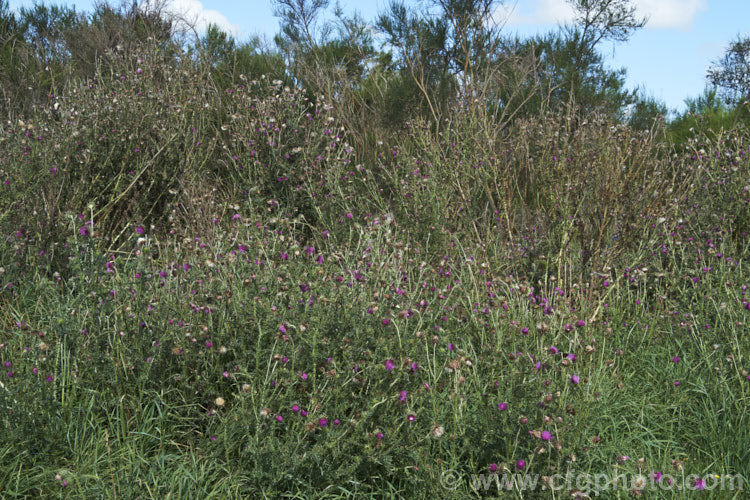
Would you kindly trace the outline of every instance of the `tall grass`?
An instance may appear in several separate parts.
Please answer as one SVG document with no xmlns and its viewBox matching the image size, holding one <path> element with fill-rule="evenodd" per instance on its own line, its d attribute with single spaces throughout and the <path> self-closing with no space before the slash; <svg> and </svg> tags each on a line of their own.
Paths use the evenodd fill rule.
<svg viewBox="0 0 750 500">
<path fill-rule="evenodd" d="M 655 138 L 593 116 L 541 115 L 495 127 L 479 109 L 457 107 L 440 128 L 414 119 L 399 134 L 350 137 L 335 102 L 252 74 L 224 93 L 193 62 L 146 47 L 122 57 L 121 68 L 90 82 L 70 81 L 37 114 L 3 124 L 0 146 L 1 308 L 0 487 L 3 497 L 384 497 L 551 496 L 556 474 L 619 474 L 633 480 L 598 492 L 604 496 L 681 496 L 720 477 L 749 478 L 746 415 L 750 400 L 745 323 L 750 310 L 747 297 L 748 135 L 741 127 L 670 149 Z M 717 498 L 743 498 L 737 483 L 701 492 Z M 503 473 L 540 481 L 535 487 L 506 486 Z M 594 493 L 593 486 L 568 485 L 557 494 Z M 351 145 L 367 143 L 367 156 Z"/>
</svg>

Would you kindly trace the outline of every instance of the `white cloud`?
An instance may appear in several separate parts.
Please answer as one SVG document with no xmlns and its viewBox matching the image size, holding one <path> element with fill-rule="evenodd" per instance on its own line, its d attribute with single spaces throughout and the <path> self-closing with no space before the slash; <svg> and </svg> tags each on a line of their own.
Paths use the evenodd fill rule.
<svg viewBox="0 0 750 500">
<path fill-rule="evenodd" d="M 707 8 L 705 0 L 632 0 L 638 15 L 648 17 L 646 28 L 669 28 L 686 29 L 690 28 L 697 14 Z M 507 25 L 551 25 L 568 23 L 574 20 L 574 11 L 566 0 L 537 0 L 531 10 L 521 10 L 520 2 L 510 2 L 499 9 L 495 20 L 507 20 Z"/>
<path fill-rule="evenodd" d="M 649 20 L 647 26 L 649 28 L 673 28 L 686 29 L 690 28 L 696 15 L 707 8 L 706 4 L 706 0 L 636 0 L 635 3 L 639 13 L 648 16 Z"/>
<path fill-rule="evenodd" d="M 535 16 L 540 24 L 551 24 L 572 22 L 575 18 L 575 12 L 569 4 L 563 0 L 537 0 L 537 6 Z"/>
<path fill-rule="evenodd" d="M 518 12 L 515 6 L 503 3 L 495 10 L 492 17 L 493 21 L 501 25 L 511 25 L 520 24 L 517 19 L 518 16 Z"/>
<path fill-rule="evenodd" d="M 165 8 L 165 12 L 179 16 L 189 23 L 194 25 L 199 33 L 204 33 L 210 24 L 215 24 L 222 30 L 230 34 L 237 39 L 242 37 L 242 31 L 240 27 L 228 20 L 226 16 L 217 10 L 209 9 L 205 9 L 202 3 L 197 0 L 169 0 Z"/>
</svg>

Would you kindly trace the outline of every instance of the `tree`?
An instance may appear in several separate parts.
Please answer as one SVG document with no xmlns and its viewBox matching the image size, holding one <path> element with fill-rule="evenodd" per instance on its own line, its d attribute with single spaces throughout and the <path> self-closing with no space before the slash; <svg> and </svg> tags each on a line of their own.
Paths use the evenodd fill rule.
<svg viewBox="0 0 750 500">
<path fill-rule="evenodd" d="M 325 38 L 328 32 L 325 26 L 320 32 L 318 28 L 319 15 L 329 7 L 329 0 L 273 0 L 274 8 L 274 15 L 281 20 L 281 28 L 280 39 L 289 44 L 306 46 L 308 48 L 312 48 Z"/>
<path fill-rule="evenodd" d="M 613 119 L 619 119 L 626 107 L 635 101 L 635 94 L 625 89 L 625 69 L 611 69 L 606 66 L 602 55 L 593 45 L 582 43 L 582 38 L 586 36 L 581 28 L 575 27 L 523 40 L 514 40 L 509 42 L 515 51 L 521 54 L 527 54 L 538 61 L 539 67 L 534 83 L 536 95 L 526 103 L 524 114 L 535 113 L 542 106 L 558 109 L 574 104 L 583 115 L 595 111 L 604 113 Z"/>
<path fill-rule="evenodd" d="M 658 124 L 663 124 L 668 112 L 666 105 L 661 101 L 654 97 L 646 96 L 638 96 L 636 101 L 631 107 L 628 114 L 628 124 L 632 129 L 640 131 L 648 131 L 658 129 Z"/>
<path fill-rule="evenodd" d="M 27 44 L 41 64 L 48 66 L 52 64 L 65 64 L 69 59 L 70 55 L 65 38 L 66 33 L 74 29 L 76 25 L 83 21 L 82 17 L 72 8 L 53 5 L 49 6 L 35 2 L 31 8 L 21 7 L 20 12 L 20 20 Z"/>
<path fill-rule="evenodd" d="M 407 8 L 403 2 L 395 0 L 390 3 L 389 10 L 379 16 L 376 25 L 385 37 L 385 44 L 394 49 L 394 67 L 398 72 L 397 100 L 414 103 L 420 108 L 425 108 L 435 124 L 439 122 L 442 108 L 459 94 L 466 96 L 473 95 L 497 68 L 500 26 L 492 19 L 502 2 L 497 0 L 432 0 L 425 3 L 422 11 Z"/>
<path fill-rule="evenodd" d="M 585 48 L 594 49 L 601 41 L 624 42 L 628 40 L 634 31 L 645 26 L 647 19 L 638 17 L 635 8 L 630 0 L 567 0 L 568 4 L 574 9 L 576 15 L 575 24 L 581 32 L 579 39 L 579 46 L 581 50 Z"/>
<path fill-rule="evenodd" d="M 233 74 L 236 78 L 244 74 L 247 79 L 259 79 L 264 75 L 271 80 L 281 80 L 290 85 L 289 77 L 283 56 L 279 51 L 267 46 L 257 37 L 253 37 L 249 41 L 242 44 L 234 51 L 232 65 L 233 63 Z"/>
<path fill-rule="evenodd" d="M 14 14 L 10 9 L 7 0 L 0 0 L 0 43 L 6 42 L 8 38 L 14 34 L 18 28 L 18 24 Z"/>
<path fill-rule="evenodd" d="M 635 31 L 645 26 L 647 18 L 638 17 L 631 0 L 566 0 L 576 13 L 574 24 L 567 27 L 567 51 L 571 59 L 570 70 L 568 72 L 570 95 L 575 98 L 576 104 L 589 107 L 586 97 L 586 89 L 578 86 L 588 84 L 593 71 L 594 80 L 598 80 L 600 90 L 609 95 L 607 101 L 610 105 L 614 104 L 613 99 L 621 99 L 620 109 L 633 101 L 622 90 L 625 70 L 611 71 L 604 69 L 601 56 L 597 51 L 597 47 L 602 41 L 621 42 L 627 41 Z M 615 85 L 614 90 L 607 86 Z"/>
<path fill-rule="evenodd" d="M 345 100 L 352 97 L 351 91 L 360 88 L 369 71 L 370 61 L 375 54 L 370 26 L 357 15 L 346 16 L 338 3 L 333 10 L 335 21 L 320 23 L 320 17 L 325 14 L 329 4 L 328 0 L 274 0 L 276 16 L 281 18 L 281 32 L 275 39 L 277 46 L 285 56 L 291 75 L 297 84 L 305 88 L 312 101 L 322 94 L 331 99 Z"/>
<path fill-rule="evenodd" d="M 739 108 L 731 109 L 726 104 L 719 96 L 716 88 L 706 87 L 701 95 L 696 98 L 686 98 L 685 103 L 687 109 L 670 123 L 668 127 L 671 139 L 674 144 L 684 144 L 690 139 L 704 134 L 713 139 L 723 130 L 728 130 L 734 126 L 739 116 Z"/>
<path fill-rule="evenodd" d="M 201 55 L 206 59 L 206 63 L 211 66 L 215 67 L 224 62 L 231 57 L 236 47 L 236 43 L 233 37 L 221 29 L 218 25 L 211 23 L 208 27 L 205 34 L 201 39 Z"/>
<path fill-rule="evenodd" d="M 734 105 L 750 98 L 750 37 L 743 38 L 738 36 L 736 40 L 732 42 L 722 58 L 714 62 L 713 66 L 707 72 L 707 78 L 709 82 L 720 90 L 720 94 L 728 105 Z"/>
</svg>

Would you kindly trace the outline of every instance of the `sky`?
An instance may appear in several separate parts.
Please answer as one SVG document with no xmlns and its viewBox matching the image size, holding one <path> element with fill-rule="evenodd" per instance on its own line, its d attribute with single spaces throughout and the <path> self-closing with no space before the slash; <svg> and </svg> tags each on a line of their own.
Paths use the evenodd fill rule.
<svg viewBox="0 0 750 500">
<path fill-rule="evenodd" d="M 645 28 L 636 32 L 628 42 L 615 44 L 604 42 L 600 47 L 610 68 L 627 68 L 627 86 L 631 89 L 640 88 L 644 94 L 664 101 L 670 110 L 681 111 L 685 109 L 684 100 L 701 94 L 706 85 L 705 74 L 711 63 L 723 55 L 730 42 L 739 36 L 750 36 L 750 0 L 631 0 L 639 15 L 649 17 Z M 242 41 L 254 35 L 265 36 L 269 41 L 278 30 L 278 19 L 273 16 L 272 0 L 166 0 L 176 12 L 185 12 L 202 28 L 213 22 Z M 565 0 L 508 0 L 505 7 L 497 13 L 496 18 L 505 20 L 504 30 L 509 34 L 528 36 L 555 30 L 560 24 L 572 20 L 572 11 Z M 385 11 L 389 0 L 338 0 L 347 15 L 357 12 L 367 21 L 374 21 L 379 13 Z M 62 0 L 47 2 L 75 6 L 77 10 L 90 11 L 93 0 L 82 0 L 66 2 Z M 9 0 L 11 9 L 33 5 L 32 0 Z M 420 0 L 405 0 L 406 4 L 417 5 Z M 330 12 L 337 0 L 331 0 Z"/>
</svg>

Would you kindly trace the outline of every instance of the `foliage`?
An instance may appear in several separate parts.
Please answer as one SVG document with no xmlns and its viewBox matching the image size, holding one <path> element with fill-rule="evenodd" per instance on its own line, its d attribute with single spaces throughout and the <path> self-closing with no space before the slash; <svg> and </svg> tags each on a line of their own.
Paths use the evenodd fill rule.
<svg viewBox="0 0 750 500">
<path fill-rule="evenodd" d="M 665 104 L 661 101 L 653 97 L 639 95 L 632 107 L 628 113 L 628 124 L 630 128 L 640 131 L 659 129 L 663 128 L 668 117 L 668 110 Z"/>
<path fill-rule="evenodd" d="M 322 37 L 308 16 L 311 45 L 262 47 L 258 39 L 242 44 L 214 27 L 187 46 L 154 36 L 106 50 L 86 76 L 67 53 L 42 94 L 7 109 L 0 127 L 0 422 L 0 491 L 4 497 L 232 498 L 281 497 L 547 498 L 551 495 L 684 497 L 686 490 L 702 490 L 718 498 L 741 498 L 750 476 L 747 422 L 750 392 L 746 255 L 750 249 L 750 130 L 713 90 L 688 103 L 688 111 L 665 131 L 652 117 L 664 109 L 654 100 L 639 97 L 626 124 L 614 113 L 539 97 L 558 86 L 565 60 L 504 47 L 485 60 L 461 58 L 494 39 L 474 15 L 478 1 L 431 3 L 443 16 L 406 17 L 409 37 L 442 34 L 432 53 L 453 93 L 427 103 L 401 52 L 375 52 L 362 21 L 339 15 L 338 30 Z M 388 119 L 390 95 L 411 96 L 418 102 L 399 122 Z M 550 41 L 550 47 L 573 51 L 591 32 L 616 38 L 593 25 L 571 40 Z M 594 75 L 602 62 L 591 50 L 587 103 L 600 102 Z M 25 45 L 17 19 L 5 11 L 5 33 Z M 24 75 L 23 64 L 1 75 Z M 26 55 L 5 51 L 13 62 Z M 282 5 L 317 5 L 307 0 Z"/>
<path fill-rule="evenodd" d="M 738 37 L 729 46 L 722 58 L 714 62 L 714 66 L 707 71 L 707 78 L 710 83 L 721 90 L 721 94 L 727 103 L 731 105 L 747 101 L 750 97 L 750 37 Z"/>
<path fill-rule="evenodd" d="M 575 24 L 581 32 L 579 46 L 582 52 L 586 49 L 594 49 L 601 41 L 625 42 L 630 38 L 633 32 L 645 26 L 647 19 L 637 17 L 635 6 L 628 0 L 567 0 L 576 14 Z"/>
<path fill-rule="evenodd" d="M 714 140 L 725 131 L 733 128 L 736 123 L 740 112 L 740 108 L 730 109 L 719 97 L 716 89 L 707 87 L 701 96 L 685 99 L 686 110 L 670 122 L 669 129 L 672 142 L 677 145 L 684 145 L 690 149 L 694 149 L 694 144 L 700 136 L 706 135 Z"/>
<path fill-rule="evenodd" d="M 497 27 L 494 23 L 493 16 L 499 3 L 495 0 L 436 0 L 427 4 L 422 12 L 411 10 L 403 2 L 391 2 L 389 11 L 378 18 L 377 27 L 385 36 L 385 43 L 395 49 L 395 69 L 399 72 L 400 82 L 408 82 L 408 86 L 395 87 L 400 95 L 410 95 L 418 103 L 421 109 L 408 109 L 407 114 L 418 112 L 430 117 L 434 124 L 439 124 L 445 105 L 458 94 L 471 95 L 474 90 L 479 89 L 496 62 L 493 55 L 498 47 Z"/>
<path fill-rule="evenodd" d="M 535 94 L 527 103 L 524 115 L 529 115 L 543 107 L 561 110 L 571 106 L 580 110 L 582 116 L 595 112 L 604 113 L 613 119 L 620 119 L 626 107 L 634 102 L 634 93 L 625 89 L 625 69 L 613 70 L 606 67 L 603 56 L 592 47 L 586 44 L 581 48 L 583 34 L 579 29 L 572 29 L 566 32 L 551 33 L 524 40 L 513 40 L 506 42 L 508 49 L 535 58 L 539 63 L 537 81 L 533 82 Z"/>
</svg>

